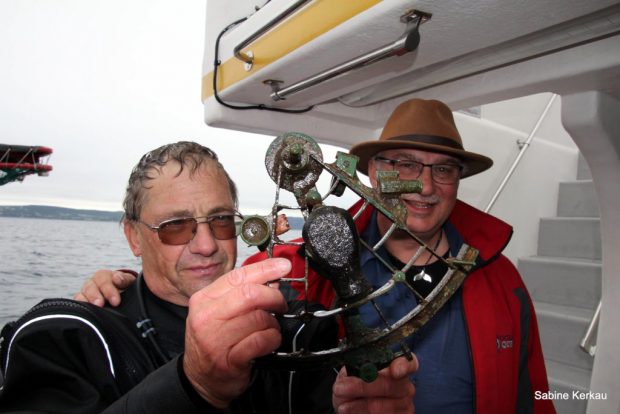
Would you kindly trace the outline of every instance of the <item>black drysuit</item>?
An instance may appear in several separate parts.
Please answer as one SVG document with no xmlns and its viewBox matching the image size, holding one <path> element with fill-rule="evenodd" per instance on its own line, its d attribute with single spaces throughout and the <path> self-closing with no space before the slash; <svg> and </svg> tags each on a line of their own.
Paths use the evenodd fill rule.
<svg viewBox="0 0 620 414">
<path fill-rule="evenodd" d="M 227 412 L 232 413 L 289 413 L 289 390 L 290 372 L 256 369 L 248 390 L 225 411 L 217 410 L 200 397 L 190 385 L 182 370 L 182 357 L 187 309 L 161 300 L 144 287 L 142 291 L 145 307 L 152 324 L 146 324 L 141 331 L 135 325 L 142 320 L 138 297 L 138 285 L 123 292 L 121 305 L 114 309 L 101 309 L 88 304 L 62 299 L 42 301 L 17 322 L 7 325 L 2 332 L 1 350 L 4 385 L 0 395 L 0 413 L 146 413 L 150 414 Z M 298 372 L 293 375 L 291 393 L 292 413 L 331 413 L 331 386 L 336 377 L 333 368 L 320 371 Z M 155 340 L 169 360 L 163 361 L 152 345 L 140 334 L 152 326 L 156 328 Z M 312 333 L 321 338 L 336 338 L 336 327 L 329 327 Z"/>
</svg>

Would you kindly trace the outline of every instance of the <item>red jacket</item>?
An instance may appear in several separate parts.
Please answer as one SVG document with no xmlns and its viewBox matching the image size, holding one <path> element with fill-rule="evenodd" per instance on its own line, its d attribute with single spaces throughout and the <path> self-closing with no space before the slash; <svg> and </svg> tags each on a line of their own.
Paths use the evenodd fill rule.
<svg viewBox="0 0 620 414">
<path fill-rule="evenodd" d="M 535 391 L 545 392 L 549 390 L 535 312 L 527 290 L 517 270 L 507 258 L 501 254 L 512 234 L 511 226 L 458 200 L 449 220 L 466 243 L 479 250 L 479 258 L 483 261 L 466 278 L 463 285 L 462 298 L 474 369 L 475 405 L 477 414 L 524 413 L 534 412 L 538 414 L 555 413 L 552 401 L 535 399 Z M 309 269 L 308 298 L 330 309 L 335 298 L 334 292 L 328 280 Z M 274 256 L 289 258 L 293 264 L 292 274 L 296 276 L 303 275 L 304 260 L 295 246 L 277 246 L 274 250 Z M 356 221 L 357 230 L 361 234 L 370 220 L 373 209 L 368 207 Z M 247 259 L 246 264 L 266 259 L 266 253 L 259 253 Z M 362 202 L 358 202 L 349 210 L 353 215 L 359 208 Z M 298 298 L 303 299 L 305 294 L 300 290 Z"/>
</svg>

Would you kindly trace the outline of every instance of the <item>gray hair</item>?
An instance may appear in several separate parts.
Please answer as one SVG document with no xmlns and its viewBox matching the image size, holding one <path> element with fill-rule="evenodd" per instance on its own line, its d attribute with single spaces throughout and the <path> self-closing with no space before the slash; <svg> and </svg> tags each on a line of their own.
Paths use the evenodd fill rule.
<svg viewBox="0 0 620 414">
<path fill-rule="evenodd" d="M 120 221 L 135 221 L 139 219 L 146 195 L 145 190 L 152 188 L 146 184 L 157 176 L 150 174 L 154 171 L 159 171 L 170 161 L 177 161 L 180 166 L 176 176 L 180 175 L 185 167 L 189 169 L 191 177 L 204 163 L 213 162 L 225 175 L 235 207 L 238 208 L 238 200 L 237 187 L 219 161 L 217 155 L 210 149 L 194 142 L 180 141 L 176 143 L 164 145 L 143 155 L 139 162 L 133 169 L 130 175 L 123 203 L 124 213 Z"/>
</svg>

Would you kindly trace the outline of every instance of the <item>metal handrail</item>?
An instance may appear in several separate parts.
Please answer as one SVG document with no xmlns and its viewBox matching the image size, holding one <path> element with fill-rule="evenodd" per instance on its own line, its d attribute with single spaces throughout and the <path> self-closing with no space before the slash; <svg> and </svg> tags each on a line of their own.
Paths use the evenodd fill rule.
<svg viewBox="0 0 620 414">
<path fill-rule="evenodd" d="M 315 75 L 295 83 L 285 88 L 275 90 L 270 96 L 275 101 L 284 100 L 288 96 L 296 93 L 350 71 L 384 59 L 393 56 L 399 56 L 417 48 L 419 41 L 419 32 L 415 29 L 405 33 L 402 37 L 390 44 L 384 46 L 319 73 Z"/>
<path fill-rule="evenodd" d="M 512 165 L 487 206 L 484 211 L 488 213 L 493 206 L 517 167 L 539 128 L 551 107 L 557 95 L 553 94 L 534 127 L 525 142 L 523 143 L 519 153 L 515 159 Z"/>
<path fill-rule="evenodd" d="M 600 316 L 602 302 L 600 300 L 599 303 L 583 338 L 580 343 L 580 347 L 591 356 L 594 357 L 596 351 L 595 332 L 598 332 L 598 327 Z"/>
<path fill-rule="evenodd" d="M 253 62 L 253 56 L 240 51 L 244 48 L 258 38 L 268 31 L 281 21 L 290 15 L 303 5 L 312 0 L 298 0 L 290 6 L 249 36 L 240 42 L 234 49 L 234 56 L 238 59 L 251 66 Z"/>
</svg>

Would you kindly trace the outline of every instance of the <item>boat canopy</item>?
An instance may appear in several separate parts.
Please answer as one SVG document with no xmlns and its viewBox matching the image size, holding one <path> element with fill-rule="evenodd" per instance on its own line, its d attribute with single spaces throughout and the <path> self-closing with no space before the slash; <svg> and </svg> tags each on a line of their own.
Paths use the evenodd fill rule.
<svg viewBox="0 0 620 414">
<path fill-rule="evenodd" d="M 269 1 L 259 8 L 251 1 L 209 0 L 207 4 L 207 19 L 202 92 L 206 123 L 213 126 L 272 135 L 293 131 L 307 133 L 320 142 L 347 148 L 359 141 L 376 137 L 387 116 L 397 104 L 408 98 L 440 99 L 456 111 L 517 97 L 549 92 L 564 95 L 605 87 L 607 91 L 617 92 L 620 88 L 617 74 L 620 67 L 620 53 L 609 53 L 620 49 L 620 5 L 617 0 L 554 0 L 494 1 L 492 7 L 484 0 L 459 1 L 363 0 L 325 0 Z"/>
</svg>

